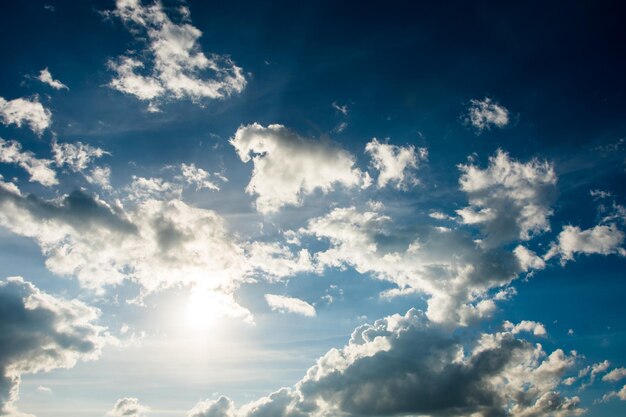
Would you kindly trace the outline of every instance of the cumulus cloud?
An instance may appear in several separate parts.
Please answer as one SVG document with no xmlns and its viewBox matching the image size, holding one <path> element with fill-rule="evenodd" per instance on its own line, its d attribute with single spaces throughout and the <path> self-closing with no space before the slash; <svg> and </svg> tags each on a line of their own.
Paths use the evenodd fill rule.
<svg viewBox="0 0 626 417">
<path fill-rule="evenodd" d="M 498 150 L 494 156 L 490 157 L 488 166 L 485 170 L 472 164 L 459 165 L 462 175 L 459 181 L 461 190 L 468 194 L 469 206 L 456 211 L 461 223 L 480 227 L 485 235 L 485 245 L 498 245 L 515 239 L 528 240 L 540 233 L 550 230 L 549 219 L 553 212 L 551 205 L 555 198 L 557 178 L 552 163 L 535 159 L 525 163 L 514 160 L 505 152 Z"/>
<path fill-rule="evenodd" d="M 269 294 L 265 294 L 266 301 L 272 310 L 281 312 L 282 313 L 291 313 L 303 315 L 309 317 L 314 317 L 316 313 L 315 307 L 303 300 L 296 298 L 278 295 Z"/>
<path fill-rule="evenodd" d="M 205 170 L 201 168 L 196 167 L 195 164 L 189 164 L 181 163 L 181 173 L 186 183 L 190 185 L 195 185 L 196 190 L 202 189 L 219 190 L 219 186 L 215 182 L 211 180 L 211 175 Z"/>
<path fill-rule="evenodd" d="M 23 151 L 20 143 L 12 140 L 8 141 L 0 138 L 0 162 L 15 164 L 24 169 L 30 176 L 29 182 L 37 182 L 45 186 L 52 186 L 58 184 L 55 171 L 51 168 L 52 161 L 47 159 L 39 159 L 31 151 Z"/>
<path fill-rule="evenodd" d="M 103 346 L 109 336 L 104 328 L 95 324 L 100 312 L 77 300 L 67 300 L 55 297 L 41 291 L 32 284 L 19 277 L 11 277 L 0 282 L 0 414 L 18 414 L 14 404 L 18 398 L 21 375 L 49 371 L 59 368 L 71 368 L 80 360 L 90 360 L 98 357 Z"/>
<path fill-rule="evenodd" d="M 612 382 L 617 382 L 624 378 L 626 378 L 626 368 L 620 367 L 621 368 L 617 368 L 613 369 L 605 375 L 602 378 L 603 381 Z"/>
<path fill-rule="evenodd" d="M 534 252 L 519 244 L 513 251 L 518 259 L 523 270 L 527 272 L 530 270 L 541 270 L 545 268 L 545 261 Z"/>
<path fill-rule="evenodd" d="M 145 413 L 149 411 L 149 408 L 140 404 L 137 398 L 130 397 L 126 397 L 118 400 L 111 411 L 106 414 L 111 417 L 145 417 Z"/>
<path fill-rule="evenodd" d="M 276 124 L 265 127 L 255 123 L 250 125 L 240 127 L 230 142 L 236 150 L 241 160 L 246 163 L 252 161 L 254 167 L 251 180 L 246 189 L 247 193 L 257 195 L 256 204 L 257 210 L 263 213 L 272 213 L 287 205 L 301 205 L 303 197 L 316 191 L 329 192 L 338 184 L 346 187 L 369 186 L 369 177 L 355 167 L 355 159 L 351 154 L 332 143 L 302 137 L 281 125 Z"/>
<path fill-rule="evenodd" d="M 177 24 L 166 13 L 160 1 L 144 6 L 140 0 L 116 0 L 116 9 L 108 14 L 119 18 L 136 37 L 137 41 L 145 42 L 145 48 L 137 54 L 126 54 L 108 62 L 109 68 L 117 74 L 108 85 L 124 93 L 132 95 L 141 100 L 150 102 L 149 110 L 158 111 L 158 101 L 164 99 L 180 99 L 187 98 L 195 101 L 224 98 L 243 91 L 247 82 L 241 68 L 234 64 L 228 56 L 213 54 L 206 55 L 202 52 L 198 40 L 203 33 L 189 22 L 188 12 L 180 16 Z"/>
<path fill-rule="evenodd" d="M 57 90 L 63 89 L 70 90 L 67 86 L 58 80 L 54 79 L 53 78 L 48 68 L 42 69 L 37 77 L 37 79 L 43 83 L 44 83 Z"/>
<path fill-rule="evenodd" d="M 517 338 L 510 332 L 483 334 L 478 337 L 467 334 L 461 337 L 429 321 L 422 312 L 412 309 L 405 316 L 395 315 L 361 326 L 354 331 L 348 344 L 340 349 L 330 349 L 293 388 L 285 388 L 237 409 L 226 399 L 219 399 L 229 413 L 205 415 L 212 416 L 260 417 L 267 416 L 300 417 L 341 415 L 350 416 L 376 415 L 381 416 L 403 415 L 456 416 L 509 416 L 516 417 L 581 415 L 585 410 L 579 406 L 579 397 L 564 397 L 557 390 L 564 374 L 575 365 L 576 353 L 568 354 L 558 349 L 548 355 L 541 347 Z M 196 417 L 206 414 L 188 414 Z"/>
<path fill-rule="evenodd" d="M 540 336 L 544 337 L 547 336 L 547 332 L 543 324 L 538 322 L 532 321 L 524 320 L 517 324 L 514 324 L 509 321 L 505 321 L 503 325 L 504 329 L 510 332 L 515 335 L 521 332 L 527 332 L 531 333 L 536 336 Z"/>
<path fill-rule="evenodd" d="M 15 125 L 19 127 L 26 123 L 35 134 L 40 135 L 50 126 L 52 118 L 51 112 L 40 103 L 37 96 L 31 99 L 19 98 L 8 101 L 0 96 L 0 121 L 6 125 Z"/>
<path fill-rule="evenodd" d="M 236 417 L 236 410 L 233 401 L 224 396 L 220 396 L 217 400 L 206 400 L 198 403 L 187 413 L 187 417 Z"/>
<path fill-rule="evenodd" d="M 582 230 L 576 226 L 566 225 L 557 237 L 557 241 L 553 243 L 545 258 L 550 259 L 556 256 L 560 257 L 562 263 L 573 260 L 575 255 L 579 253 L 586 254 L 598 254 L 605 255 L 616 254 L 622 256 L 626 256 L 626 250 L 622 247 L 625 237 L 624 232 L 618 229 L 616 225 L 613 223 L 608 225 L 601 224 L 588 229 Z"/>
<path fill-rule="evenodd" d="M 615 398 L 617 398 L 623 401 L 626 401 L 626 385 L 625 385 L 618 391 L 612 391 L 604 395 L 600 401 L 598 402 L 607 402 Z"/>
<path fill-rule="evenodd" d="M 186 286 L 203 290 L 207 294 L 216 293 L 223 305 L 230 303 L 232 308 L 223 310 L 237 317 L 248 318 L 234 301 L 233 292 L 242 283 L 256 279 L 275 280 L 302 270 L 310 270 L 305 251 L 297 255 L 278 244 L 242 241 L 229 232 L 225 220 L 213 211 L 190 206 L 179 199 L 159 199 L 158 193 L 123 198 L 125 206 L 119 201 L 111 204 L 79 190 L 52 201 L 43 200 L 32 195 L 24 197 L 13 183 L 2 183 L 0 189 L 0 225 L 17 234 L 31 238 L 39 245 L 46 259 L 46 267 L 56 275 L 76 277 L 82 286 L 98 291 L 129 281 L 137 283 L 143 295 L 175 286 Z"/>
<path fill-rule="evenodd" d="M 349 266 L 361 273 L 368 273 L 379 279 L 394 283 L 397 287 L 385 292 L 383 296 L 395 296 L 421 292 L 429 296 L 427 313 L 430 319 L 439 322 L 468 324 L 474 320 L 490 316 L 495 309 L 495 303 L 486 296 L 491 289 L 507 285 L 523 271 L 522 266 L 514 253 L 495 248 L 485 248 L 478 244 L 468 235 L 456 230 L 443 231 L 429 226 L 405 226 L 395 224 L 392 218 L 375 211 L 361 211 L 353 207 L 332 209 L 327 215 L 311 219 L 307 227 L 300 230 L 301 235 L 310 235 L 327 242 L 330 246 L 313 254 L 315 266 L 319 272 L 325 268 L 342 268 Z"/>
<path fill-rule="evenodd" d="M 464 121 L 475 128 L 476 132 L 479 134 L 485 130 L 489 130 L 493 127 L 503 128 L 509 124 L 509 111 L 503 106 L 494 101 L 490 98 L 487 97 L 482 100 L 475 99 L 471 100 L 467 112 L 464 117 Z"/>
<path fill-rule="evenodd" d="M 56 140 L 52 142 L 52 152 L 57 166 L 61 167 L 66 166 L 75 172 L 83 172 L 90 164 L 94 160 L 111 154 L 98 147 L 95 147 L 88 144 L 85 144 L 79 141 L 74 143 L 58 143 Z"/>
<path fill-rule="evenodd" d="M 365 146 L 365 152 L 370 155 L 372 167 L 378 171 L 377 186 L 382 188 L 391 183 L 395 183 L 395 188 L 400 189 L 407 189 L 411 186 L 420 183 L 415 174 L 420 162 L 425 161 L 428 154 L 426 148 L 420 148 L 416 149 L 413 145 L 399 146 L 380 142 L 375 138 Z"/>
</svg>

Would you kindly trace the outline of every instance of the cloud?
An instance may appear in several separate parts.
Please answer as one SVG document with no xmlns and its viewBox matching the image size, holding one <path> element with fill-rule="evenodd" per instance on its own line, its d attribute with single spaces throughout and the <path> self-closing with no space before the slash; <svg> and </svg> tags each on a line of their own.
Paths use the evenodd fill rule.
<svg viewBox="0 0 626 417">
<path fill-rule="evenodd" d="M 476 129 L 477 134 L 481 133 L 485 130 L 489 130 L 493 127 L 503 128 L 509 124 L 509 111 L 503 106 L 494 101 L 490 98 L 487 97 L 482 100 L 474 99 L 470 100 L 470 104 L 466 114 L 464 116 L 464 121 Z"/>
<path fill-rule="evenodd" d="M 191 185 L 195 185 L 197 191 L 204 188 L 217 191 L 221 188 L 213 181 L 210 180 L 211 175 L 206 171 L 201 168 L 197 168 L 194 164 L 189 164 L 181 163 L 181 173 L 187 183 Z"/>
<path fill-rule="evenodd" d="M 17 413 L 14 402 L 18 399 L 19 384 L 21 375 L 49 371 L 59 368 L 71 368 L 80 360 L 92 360 L 98 357 L 103 346 L 109 337 L 104 328 L 95 324 L 100 312 L 77 300 L 65 300 L 45 293 L 20 277 L 10 277 L 0 282 L 0 415 Z"/>
<path fill-rule="evenodd" d="M 340 349 L 332 349 L 319 359 L 293 388 L 284 388 L 233 411 L 233 407 L 227 399 L 220 402 L 228 405 L 229 414 L 207 414 L 246 417 L 276 416 L 293 417 L 326 416 L 330 415 L 361 416 L 428 415 L 433 417 L 466 416 L 509 416 L 516 417 L 581 415 L 585 410 L 580 407 L 578 397 L 563 397 L 557 390 L 564 374 L 575 365 L 576 353 L 568 354 L 559 349 L 547 354 L 542 347 L 516 337 L 510 332 L 505 332 L 475 336 L 470 333 L 460 335 L 429 321 L 422 312 L 412 309 L 405 316 L 395 315 L 359 327 L 353 332 L 348 344 Z"/>
<path fill-rule="evenodd" d="M 538 234 L 550 230 L 549 218 L 554 211 L 550 207 L 555 198 L 557 178 L 552 163 L 535 159 L 525 163 L 511 159 L 509 155 L 499 149 L 495 155 L 489 158 L 489 165 L 485 170 L 471 164 L 458 166 L 462 173 L 459 181 L 461 190 L 467 194 L 470 205 L 457 211 L 460 223 L 479 226 L 485 235 L 484 243 L 491 246 L 518 239 L 527 240 Z"/>
<path fill-rule="evenodd" d="M 202 401 L 195 405 L 195 407 L 187 413 L 187 417 L 236 417 L 236 412 L 233 401 L 224 396 L 220 396 L 217 400 L 208 400 Z"/>
<path fill-rule="evenodd" d="M 37 182 L 48 187 L 58 184 L 55 171 L 50 168 L 52 161 L 47 159 L 38 159 L 31 151 L 22 151 L 22 147 L 19 142 L 10 140 L 8 142 L 0 137 L 0 162 L 15 164 L 24 169 L 30 176 L 29 182 Z"/>
<path fill-rule="evenodd" d="M 537 270 L 541 270 L 545 268 L 545 261 L 534 252 L 519 244 L 513 251 L 518 259 L 523 270 L 526 272 L 532 269 Z"/>
<path fill-rule="evenodd" d="M 52 151 L 56 165 L 60 167 L 65 166 L 69 167 L 74 172 L 83 172 L 93 160 L 100 158 L 106 155 L 110 155 L 110 153 L 103 150 L 103 149 L 86 144 L 79 141 L 74 143 L 58 143 L 56 140 L 52 142 Z"/>
<path fill-rule="evenodd" d="M 338 268 L 353 267 L 357 272 L 370 274 L 377 278 L 394 283 L 397 287 L 386 291 L 383 296 L 390 297 L 415 293 L 421 293 L 429 296 L 427 313 L 431 321 L 468 324 L 475 320 L 490 316 L 495 309 L 495 303 L 487 296 L 491 289 L 507 285 L 524 270 L 515 254 L 498 248 L 485 248 L 475 242 L 471 236 L 460 231 L 450 230 L 443 232 L 437 228 L 425 225 L 396 225 L 392 218 L 374 211 L 360 211 L 354 207 L 334 208 L 328 215 L 310 219 L 307 227 L 300 230 L 301 235 L 314 237 L 328 243 L 328 249 L 321 249 L 313 255 L 316 270 L 320 272 L 327 268 Z"/>
<path fill-rule="evenodd" d="M 266 301 L 273 311 L 278 311 L 282 313 L 291 313 L 303 315 L 309 317 L 313 317 L 317 314 L 314 306 L 301 299 L 278 295 L 269 294 L 265 294 Z"/>
<path fill-rule="evenodd" d="M 242 283 L 260 279 L 271 281 L 311 268 L 306 250 L 294 255 L 289 249 L 277 244 L 244 241 L 229 232 L 225 220 L 213 211 L 190 206 L 177 198 L 159 199 L 158 193 L 128 196 L 109 204 L 98 197 L 77 191 L 48 202 L 32 195 L 24 196 L 13 183 L 0 183 L 0 225 L 16 234 L 34 239 L 46 258 L 46 267 L 56 275 L 76 277 L 81 286 L 102 293 L 109 287 L 132 281 L 138 285 L 142 296 L 169 288 L 184 286 L 201 293 L 212 294 L 223 306 L 223 311 L 251 322 L 246 310 L 234 301 L 233 293 Z M 137 193 L 137 187 L 132 187 L 131 192 Z"/>
<path fill-rule="evenodd" d="M 145 417 L 145 413 L 149 411 L 149 408 L 140 404 L 138 398 L 127 397 L 118 400 L 111 411 L 106 414 L 111 417 Z"/>
<path fill-rule="evenodd" d="M 234 64 L 228 56 L 213 54 L 205 55 L 201 50 L 198 40 L 203 33 L 189 22 L 188 9 L 179 18 L 180 23 L 175 23 L 165 12 L 160 1 L 144 6 L 140 0 L 117 0 L 115 10 L 105 14 L 118 17 L 135 36 L 137 40 L 145 42 L 145 49 L 134 55 L 128 54 L 109 61 L 108 67 L 117 74 L 108 85 L 112 88 L 135 97 L 141 100 L 150 102 L 149 110 L 158 111 L 157 105 L 160 100 L 188 98 L 195 102 L 204 99 L 221 99 L 243 91 L 247 83 L 241 68 Z"/>
<path fill-rule="evenodd" d="M 31 99 L 19 98 L 8 101 L 0 96 L 0 121 L 7 126 L 13 124 L 19 127 L 26 123 L 33 132 L 40 136 L 50 126 L 52 118 L 51 112 L 47 109 L 38 101 L 38 96 Z"/>
<path fill-rule="evenodd" d="M 587 254 L 599 254 L 604 255 L 617 254 L 621 256 L 626 256 L 626 250 L 622 247 L 625 237 L 624 232 L 618 229 L 614 223 L 607 225 L 601 224 L 588 229 L 582 230 L 576 226 L 566 225 L 559 234 L 556 242 L 553 242 L 550 249 L 545 256 L 547 260 L 558 255 L 563 263 L 574 259 L 574 255 L 578 253 Z"/>
<path fill-rule="evenodd" d="M 48 68 L 44 68 L 46 69 L 41 70 L 37 78 L 41 82 L 46 84 L 57 90 L 64 89 L 70 90 L 67 86 L 58 80 L 54 80 Z"/>
<path fill-rule="evenodd" d="M 618 391 L 612 391 L 604 395 L 602 398 L 599 402 L 607 402 L 612 399 L 617 398 L 623 401 L 626 401 L 626 385 L 625 385 Z"/>
<path fill-rule="evenodd" d="M 240 127 L 230 142 L 236 150 L 241 160 L 246 163 L 252 161 L 254 167 L 251 180 L 246 189 L 247 193 L 257 195 L 256 204 L 257 210 L 264 214 L 276 212 L 285 205 L 301 206 L 303 197 L 316 191 L 329 192 L 338 184 L 348 187 L 368 186 L 368 177 L 355 167 L 355 159 L 351 154 L 328 141 L 320 141 L 303 137 L 278 124 L 270 125 L 267 128 L 256 123 Z"/>
<path fill-rule="evenodd" d="M 339 105 L 335 102 L 334 101 L 331 105 L 335 110 L 346 116 L 348 115 L 349 111 L 348 105 Z"/>
<path fill-rule="evenodd" d="M 524 320 L 519 323 L 515 325 L 509 321 L 505 321 L 503 326 L 505 330 L 511 332 L 514 336 L 522 332 L 528 332 L 534 335 L 543 337 L 547 336 L 547 332 L 543 324 L 538 322 L 532 321 Z"/>
<path fill-rule="evenodd" d="M 603 381 L 612 382 L 617 382 L 624 378 L 626 378 L 626 368 L 620 367 L 621 368 L 617 368 L 613 369 L 605 375 L 602 378 Z"/>
<path fill-rule="evenodd" d="M 395 183 L 395 188 L 400 189 L 407 189 L 411 186 L 416 185 L 419 181 L 415 174 L 420 162 L 427 160 L 427 152 L 426 148 L 420 148 L 416 149 L 413 145 L 408 145 L 404 147 L 380 142 L 375 138 L 366 145 L 365 150 L 371 157 L 371 166 L 379 172 L 377 183 L 378 188 L 382 188 L 391 183 Z"/>
</svg>

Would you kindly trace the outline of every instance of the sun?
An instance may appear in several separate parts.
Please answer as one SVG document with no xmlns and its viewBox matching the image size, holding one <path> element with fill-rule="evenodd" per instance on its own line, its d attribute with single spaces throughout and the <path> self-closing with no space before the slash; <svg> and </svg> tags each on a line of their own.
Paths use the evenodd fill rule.
<svg viewBox="0 0 626 417">
<path fill-rule="evenodd" d="M 221 315 L 220 311 L 219 304 L 210 291 L 200 290 L 195 289 L 190 295 L 185 311 L 185 321 L 188 326 L 194 329 L 203 330 L 213 327 Z"/>
</svg>

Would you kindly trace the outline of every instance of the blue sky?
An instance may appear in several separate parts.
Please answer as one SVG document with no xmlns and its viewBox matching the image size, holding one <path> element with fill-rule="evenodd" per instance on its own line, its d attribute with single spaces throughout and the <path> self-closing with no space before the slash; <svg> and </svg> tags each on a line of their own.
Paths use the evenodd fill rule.
<svg viewBox="0 0 626 417">
<path fill-rule="evenodd" d="M 423 2 L 358 3 L 312 2 L 247 3 L 119 0 L 115 1 L 36 1 L 7 3 L 0 18 L 0 45 L 4 63 L 0 77 L 0 415 L 50 417 L 65 416 L 310 417 L 337 416 L 615 416 L 626 411 L 625 245 L 626 105 L 623 11 L 619 4 L 458 2 L 440 5 Z"/>
</svg>

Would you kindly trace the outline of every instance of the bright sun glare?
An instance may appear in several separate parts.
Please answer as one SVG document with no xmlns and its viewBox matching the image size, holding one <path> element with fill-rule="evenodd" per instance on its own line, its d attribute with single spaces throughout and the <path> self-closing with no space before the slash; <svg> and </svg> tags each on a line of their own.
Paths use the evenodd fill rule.
<svg viewBox="0 0 626 417">
<path fill-rule="evenodd" d="M 191 294 L 186 309 L 186 322 L 188 326 L 197 329 L 209 329 L 220 315 L 219 308 L 219 303 L 212 297 L 210 292 L 199 290 L 194 290 Z"/>
</svg>

